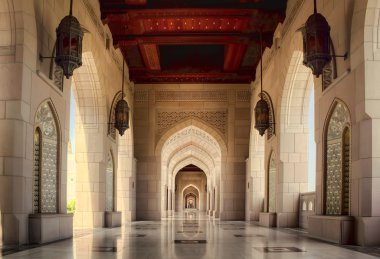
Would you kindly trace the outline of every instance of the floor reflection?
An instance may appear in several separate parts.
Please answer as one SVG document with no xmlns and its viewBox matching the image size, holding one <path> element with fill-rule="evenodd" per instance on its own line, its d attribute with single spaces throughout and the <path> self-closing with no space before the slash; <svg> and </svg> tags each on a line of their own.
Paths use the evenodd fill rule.
<svg viewBox="0 0 380 259">
<path fill-rule="evenodd" d="M 258 227 L 255 223 L 243 222 L 221 221 L 210 218 L 206 215 L 195 210 L 187 210 L 160 221 L 134 222 L 120 228 L 111 229 L 77 230 L 73 239 L 34 248 L 5 256 L 11 258 L 50 258 L 54 259 L 65 258 L 134 258 L 138 259 L 151 258 L 162 258 L 166 259 L 177 258 L 211 258 L 226 259 L 253 258 L 257 259 L 266 258 L 279 258 L 283 259 L 304 258 L 326 258 L 330 259 L 341 258 L 349 259 L 354 258 L 376 258 L 366 254 L 310 239 L 296 232 L 292 233 L 288 231 Z"/>
</svg>

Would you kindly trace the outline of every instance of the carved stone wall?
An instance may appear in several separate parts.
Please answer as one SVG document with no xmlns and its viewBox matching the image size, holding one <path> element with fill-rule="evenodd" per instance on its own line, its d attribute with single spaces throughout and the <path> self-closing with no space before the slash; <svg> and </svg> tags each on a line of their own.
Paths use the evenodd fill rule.
<svg viewBox="0 0 380 259">
<path fill-rule="evenodd" d="M 196 118 L 202 120 L 215 128 L 220 131 L 221 134 L 225 136 L 227 135 L 227 126 L 228 114 L 227 110 L 223 110 L 219 111 L 163 111 L 157 112 L 156 117 L 156 121 L 157 125 L 156 129 L 156 133 L 158 137 L 162 135 L 166 130 L 170 128 L 177 123 L 191 118 Z"/>
<path fill-rule="evenodd" d="M 228 101 L 228 92 L 226 91 L 195 91 L 197 90 L 189 91 L 185 90 L 179 91 L 163 90 L 165 91 L 156 91 L 155 94 L 155 99 L 157 102 L 162 101 L 221 101 L 223 102 Z"/>
</svg>

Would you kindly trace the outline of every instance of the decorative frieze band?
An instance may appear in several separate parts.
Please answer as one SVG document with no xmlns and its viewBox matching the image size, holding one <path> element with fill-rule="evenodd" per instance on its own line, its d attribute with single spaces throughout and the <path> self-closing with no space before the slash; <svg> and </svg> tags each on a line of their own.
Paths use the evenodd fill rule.
<svg viewBox="0 0 380 259">
<path fill-rule="evenodd" d="M 144 102 L 148 101 L 149 96 L 149 92 L 147 90 L 144 90 L 140 91 L 135 91 L 134 96 L 134 101 L 137 102 Z"/>
<path fill-rule="evenodd" d="M 236 101 L 239 102 L 250 102 L 250 100 L 251 94 L 249 90 L 243 90 L 241 91 L 237 91 L 236 94 Z"/>
<path fill-rule="evenodd" d="M 156 131 L 156 135 L 160 136 L 168 129 L 173 126 L 177 123 L 186 119 L 195 118 L 202 120 L 209 124 L 221 132 L 225 136 L 227 135 L 228 115 L 228 110 L 222 110 L 220 111 L 162 111 L 156 113 L 156 125 L 157 123 Z"/>
<path fill-rule="evenodd" d="M 155 94 L 155 98 L 156 102 L 171 101 L 205 101 L 224 102 L 228 101 L 228 92 L 226 91 L 204 91 L 200 90 L 196 91 L 192 90 L 191 91 L 187 91 L 181 90 L 183 91 L 167 90 L 164 90 L 160 91 L 156 91 Z"/>
</svg>

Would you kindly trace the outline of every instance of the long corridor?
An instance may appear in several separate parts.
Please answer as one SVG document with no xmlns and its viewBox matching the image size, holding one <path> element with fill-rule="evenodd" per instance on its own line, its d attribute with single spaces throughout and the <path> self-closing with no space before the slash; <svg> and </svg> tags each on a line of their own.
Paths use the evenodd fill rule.
<svg viewBox="0 0 380 259">
<path fill-rule="evenodd" d="M 75 258 L 134 258 L 138 259 L 155 258 L 214 258 L 227 259 L 250 258 L 258 259 L 263 258 L 324 258 L 328 259 L 341 258 L 347 259 L 356 258 L 364 259 L 369 258 L 375 258 L 380 255 L 380 249 L 377 254 L 375 249 L 360 252 L 354 251 L 354 248 L 345 248 L 311 239 L 298 232 L 287 230 L 270 229 L 257 226 L 252 223 L 244 222 L 210 220 L 207 215 L 199 214 L 193 209 L 161 221 L 135 222 L 121 228 L 109 229 L 81 230 L 75 231 L 75 238 L 25 250 L 7 255 L 6 258 L 38 258 L 42 259 Z M 371 251 L 375 256 L 367 255 Z"/>
</svg>

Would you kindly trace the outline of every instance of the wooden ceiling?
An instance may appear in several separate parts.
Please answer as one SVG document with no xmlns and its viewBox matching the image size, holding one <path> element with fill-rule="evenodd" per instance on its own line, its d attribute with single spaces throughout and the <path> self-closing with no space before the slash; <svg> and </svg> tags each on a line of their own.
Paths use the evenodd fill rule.
<svg viewBox="0 0 380 259">
<path fill-rule="evenodd" d="M 120 48 L 129 67 L 130 79 L 136 83 L 249 83 L 255 79 L 255 69 L 260 59 L 260 30 L 263 34 L 264 47 L 272 44 L 273 33 L 278 23 L 283 21 L 286 7 L 286 0 L 170 0 L 101 0 L 102 20 L 109 26 L 112 33 L 115 46 Z"/>
</svg>

